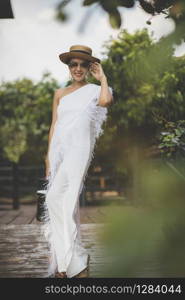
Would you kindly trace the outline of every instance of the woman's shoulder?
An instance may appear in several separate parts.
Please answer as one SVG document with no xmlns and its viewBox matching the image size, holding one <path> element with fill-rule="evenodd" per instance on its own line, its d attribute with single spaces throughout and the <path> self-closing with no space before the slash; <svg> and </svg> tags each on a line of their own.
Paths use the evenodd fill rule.
<svg viewBox="0 0 185 300">
<path fill-rule="evenodd" d="M 57 99 L 61 99 L 62 97 L 65 93 L 66 89 L 66 87 L 64 87 L 60 88 L 62 87 L 59 88 L 55 90 L 55 94 Z"/>
<path fill-rule="evenodd" d="M 63 93 L 63 88 L 59 88 L 55 90 L 54 93 L 53 102 L 57 104 L 55 105 L 58 105 L 61 97 L 62 97 Z"/>
<path fill-rule="evenodd" d="M 64 90 L 64 88 L 59 88 L 55 90 L 55 95 L 59 97 L 61 96 Z"/>
</svg>

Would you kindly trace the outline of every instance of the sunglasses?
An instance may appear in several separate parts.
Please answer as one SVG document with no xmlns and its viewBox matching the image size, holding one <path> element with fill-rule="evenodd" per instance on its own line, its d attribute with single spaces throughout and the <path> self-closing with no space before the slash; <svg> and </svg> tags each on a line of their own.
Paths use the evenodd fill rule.
<svg viewBox="0 0 185 300">
<path fill-rule="evenodd" d="M 72 62 L 67 65 L 71 68 L 77 67 L 78 65 L 83 68 L 88 68 L 90 64 L 89 62 L 78 63 L 76 62 Z"/>
</svg>

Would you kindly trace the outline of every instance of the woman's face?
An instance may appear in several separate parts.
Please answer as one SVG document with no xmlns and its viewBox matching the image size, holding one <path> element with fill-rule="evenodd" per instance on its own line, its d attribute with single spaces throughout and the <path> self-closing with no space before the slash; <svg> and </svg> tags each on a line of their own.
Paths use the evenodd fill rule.
<svg viewBox="0 0 185 300">
<path fill-rule="evenodd" d="M 82 81 L 84 80 L 89 68 L 90 62 L 87 61 L 82 59 L 77 58 L 73 58 L 69 61 L 68 65 L 72 78 L 77 81 Z"/>
</svg>

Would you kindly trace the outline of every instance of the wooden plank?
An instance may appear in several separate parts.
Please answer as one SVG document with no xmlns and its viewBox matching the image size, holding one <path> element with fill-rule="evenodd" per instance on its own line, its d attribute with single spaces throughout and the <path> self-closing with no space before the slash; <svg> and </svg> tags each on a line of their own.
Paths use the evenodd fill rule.
<svg viewBox="0 0 185 300">
<path fill-rule="evenodd" d="M 36 216 L 31 220 L 30 224 L 41 224 L 39 223 L 41 222 L 37 221 Z"/>
<path fill-rule="evenodd" d="M 101 216 L 101 215 L 97 207 L 95 206 L 88 206 L 86 207 L 81 207 L 80 210 L 80 217 L 81 223 L 102 223 L 100 222 Z"/>
<path fill-rule="evenodd" d="M 14 209 L 8 210 L 7 209 L 6 214 L 2 215 L 0 219 L 0 224 L 27 224 L 32 223 L 32 222 L 35 217 L 36 213 L 36 209 L 35 205 L 21 205 L 21 207 L 17 210 L 12 210 Z"/>
<path fill-rule="evenodd" d="M 0 225 L 0 277 L 14 278 L 19 277 L 29 277 L 33 278 L 40 277 L 45 277 L 47 273 L 48 252 L 48 248 L 45 240 L 42 233 L 43 225 L 33 224 L 26 224 L 18 225 L 13 224 L 9 225 Z M 96 241 L 96 236 L 97 228 L 102 226 L 102 224 L 81 224 L 82 243 L 87 250 L 90 255 L 90 277 L 98 277 L 97 264 L 103 263 L 103 257 L 100 252 L 101 246 L 102 245 L 98 246 L 98 241 Z"/>
<path fill-rule="evenodd" d="M 16 224 L 31 224 L 33 220 L 34 219 L 36 214 L 36 210 L 35 206 L 31 205 L 25 205 L 21 207 L 22 214 L 18 217 L 11 223 Z"/>
<path fill-rule="evenodd" d="M 9 211 L 1 210 L 0 211 L 0 218 L 5 216 L 8 212 Z"/>
<path fill-rule="evenodd" d="M 19 210 L 12 210 L 10 211 L 6 214 L 0 218 L 0 224 L 9 224 L 14 221 L 17 217 L 21 215 L 23 213 Z"/>
<path fill-rule="evenodd" d="M 39 224 L 41 223 L 36 220 L 36 204 L 32 205 L 22 205 L 21 204 L 20 209 L 16 210 L 10 209 L 10 207 L 8 207 L 6 212 L 5 213 L 1 213 L 0 218 L 0 224 Z M 105 207 L 88 206 L 86 207 L 80 207 L 80 221 L 82 224 L 91 223 L 103 223 L 103 218 L 107 213 L 107 209 L 106 211 Z"/>
</svg>

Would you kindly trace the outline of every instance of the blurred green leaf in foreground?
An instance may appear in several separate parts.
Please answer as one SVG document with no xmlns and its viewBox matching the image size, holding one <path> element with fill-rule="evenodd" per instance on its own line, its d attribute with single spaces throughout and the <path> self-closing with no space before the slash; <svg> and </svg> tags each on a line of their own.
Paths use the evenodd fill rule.
<svg viewBox="0 0 185 300">
<path fill-rule="evenodd" d="M 185 192 L 185 181 L 166 165 L 161 163 L 156 165 L 151 160 L 138 165 L 139 173 L 139 182 L 136 193 L 142 201 L 139 205 L 127 206 L 110 206 L 110 212 L 105 221 L 105 229 L 101 232 L 99 237 L 104 246 L 106 261 L 103 267 L 99 271 L 103 277 L 185 277 L 185 218 L 184 218 L 185 204 L 184 198 Z"/>
</svg>

